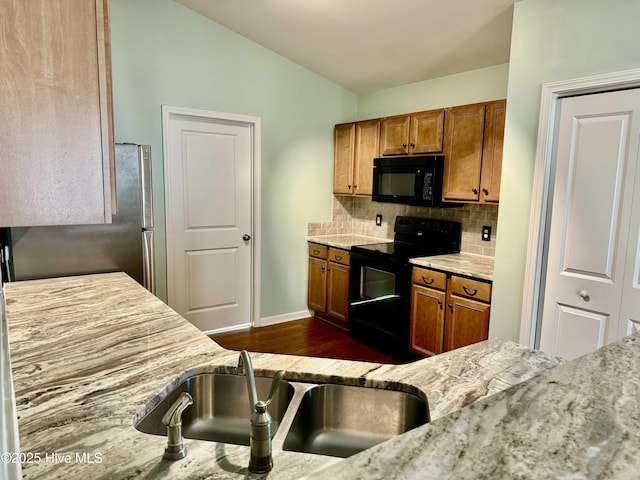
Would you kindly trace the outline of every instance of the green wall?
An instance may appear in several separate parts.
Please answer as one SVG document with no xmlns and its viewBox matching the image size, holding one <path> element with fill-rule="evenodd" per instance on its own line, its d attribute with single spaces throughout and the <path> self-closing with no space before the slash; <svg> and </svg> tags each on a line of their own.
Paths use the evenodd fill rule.
<svg viewBox="0 0 640 480">
<path fill-rule="evenodd" d="M 265 317 L 306 310 L 306 235 L 308 222 L 330 220 L 332 203 L 333 124 L 355 119 L 358 100 L 354 94 L 326 80 L 171 0 L 111 0 L 111 17 L 115 135 L 118 142 L 133 142 L 151 144 L 153 156 L 158 286 L 158 295 L 166 300 L 165 216 L 162 141 L 161 104 L 261 117 L 262 124 L 261 205 L 262 239 L 261 317 Z"/>
<path fill-rule="evenodd" d="M 153 150 L 157 231 L 159 296 L 166 299 L 164 196 L 161 119 L 161 104 L 257 116 L 262 118 L 262 240 L 262 318 L 306 309 L 306 257 L 305 242 L 307 223 L 330 220 L 332 201 L 332 126 L 337 123 L 508 97 L 508 102 L 494 287 L 490 335 L 518 340 L 541 84 L 548 82 L 631 68 L 640 66 L 640 45 L 637 28 L 640 23 L 640 2 L 634 0 L 525 0 L 515 4 L 513 33 L 510 63 L 357 96 L 170 0 L 111 0 L 114 98 L 116 140 L 151 144 Z"/>
<path fill-rule="evenodd" d="M 541 86 L 545 83 L 640 67 L 640 2 L 632 0 L 526 0 L 515 4 L 507 100 L 508 104 L 506 122 L 501 193 L 498 223 L 500 234 L 497 241 L 490 335 L 517 340 L 519 335 L 530 212 L 530 207 L 537 138 Z"/>
<path fill-rule="evenodd" d="M 475 70 L 387 89 L 368 94 L 360 95 L 358 99 L 358 119 L 367 119 L 419 111 L 494 100 L 505 98 L 507 93 L 508 63 Z"/>
</svg>

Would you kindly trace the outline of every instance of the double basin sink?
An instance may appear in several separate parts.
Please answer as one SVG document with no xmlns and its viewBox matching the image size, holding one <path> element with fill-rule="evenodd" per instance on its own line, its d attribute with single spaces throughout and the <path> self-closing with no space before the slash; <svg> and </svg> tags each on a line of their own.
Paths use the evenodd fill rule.
<svg viewBox="0 0 640 480">
<path fill-rule="evenodd" d="M 413 394 L 400 391 L 332 384 L 313 384 L 283 380 L 268 410 L 272 418 L 272 441 L 274 450 L 283 450 L 341 457 L 347 457 L 428 422 L 429 412 L 426 401 Z M 218 373 L 203 373 L 187 378 L 136 424 L 135 428 L 144 433 L 166 435 L 166 428 L 160 420 L 182 392 L 188 392 L 193 397 L 193 404 L 182 413 L 183 434 L 185 438 L 243 445 L 250 445 L 250 407 L 245 375 Z M 256 387 L 259 398 L 267 398 L 272 378 L 256 376 Z"/>
</svg>

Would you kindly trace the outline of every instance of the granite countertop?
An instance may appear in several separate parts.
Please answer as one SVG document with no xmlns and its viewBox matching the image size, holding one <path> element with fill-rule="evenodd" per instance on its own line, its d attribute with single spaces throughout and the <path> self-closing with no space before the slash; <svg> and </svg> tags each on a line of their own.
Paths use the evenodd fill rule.
<svg viewBox="0 0 640 480">
<path fill-rule="evenodd" d="M 364 245 L 380 243 L 389 243 L 393 242 L 393 239 L 380 238 L 353 234 L 338 234 L 334 235 L 312 236 L 307 238 L 307 241 L 329 246 L 348 250 L 355 245 Z"/>
<path fill-rule="evenodd" d="M 336 480 L 381 479 L 530 479 L 637 479 L 640 471 L 640 377 L 637 370 L 640 363 L 640 334 L 636 334 L 572 361 L 408 433 L 346 459 L 341 464 L 313 474 L 310 478 Z"/>
<path fill-rule="evenodd" d="M 16 454 L 19 450 L 19 446 L 18 429 L 13 384 L 11 371 L 7 319 L 5 309 L 5 303 L 3 285 L 2 280 L 0 276 L 0 390 L 1 394 L 0 417 L 0 422 L 2 433 L 0 436 L 0 453 Z M 18 463 L 7 462 L 0 459 L 0 478 L 4 480 L 11 480 L 21 478 L 21 465 Z"/>
<path fill-rule="evenodd" d="M 493 257 L 467 253 L 451 254 L 416 258 L 411 259 L 411 263 L 415 265 L 444 271 L 456 274 L 492 281 L 494 269 L 494 259 Z"/>
<path fill-rule="evenodd" d="M 489 281 L 493 281 L 494 263 L 494 257 L 462 252 L 461 253 L 413 258 L 409 261 L 415 265 L 444 271 L 456 274 L 468 276 Z M 348 234 L 340 234 L 336 235 L 310 236 L 306 241 L 348 250 L 355 245 L 363 245 L 379 243 L 392 243 L 392 239 L 379 238 L 360 235 Z"/>
<path fill-rule="evenodd" d="M 132 425 L 156 404 L 162 396 L 189 375 L 204 372 L 233 372 L 239 354 L 222 348 L 123 273 L 115 273 L 13 283 L 5 286 L 9 316 L 9 340 L 22 452 L 32 453 L 32 461 L 23 463 L 23 478 L 65 479 L 104 478 L 267 478 L 248 473 L 249 447 L 185 439 L 188 457 L 173 463 L 161 459 L 167 438 L 138 432 Z M 318 358 L 252 353 L 257 375 L 270 375 L 283 368 L 289 381 L 330 382 L 416 391 L 428 399 L 432 421 L 445 420 L 467 405 L 497 393 L 558 365 L 563 361 L 512 342 L 495 339 L 407 365 L 389 365 Z M 345 459 L 276 450 L 270 479 L 296 479 L 332 464 L 350 466 L 358 464 L 358 471 L 369 478 L 376 476 L 378 466 L 362 467 L 360 457 Z M 427 425 L 378 446 L 390 456 L 400 456 L 406 439 L 425 435 Z M 404 470 L 413 468 L 408 461 Z"/>
</svg>

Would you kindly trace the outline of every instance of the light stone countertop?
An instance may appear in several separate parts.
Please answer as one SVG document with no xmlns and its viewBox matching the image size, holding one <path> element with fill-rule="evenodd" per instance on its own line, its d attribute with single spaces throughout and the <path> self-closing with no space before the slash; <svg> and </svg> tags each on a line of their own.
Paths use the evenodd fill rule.
<svg viewBox="0 0 640 480">
<path fill-rule="evenodd" d="M 380 243 L 392 243 L 393 239 L 380 238 L 361 235 L 349 234 L 338 234 L 334 235 L 312 236 L 307 237 L 307 241 L 329 246 L 348 250 L 355 245 L 364 245 Z"/>
<path fill-rule="evenodd" d="M 247 470 L 249 447 L 185 439 L 188 457 L 173 463 L 161 459 L 167 438 L 138 432 L 132 424 L 159 402 L 162 396 L 189 375 L 204 372 L 233 372 L 239 353 L 225 350 L 123 273 L 115 273 L 13 283 L 6 286 L 10 350 L 22 452 L 38 453 L 40 461 L 23 464 L 23 479 L 216 478 L 227 479 L 268 478 L 277 480 L 299 478 L 332 464 L 351 469 L 352 460 L 274 450 L 274 470 L 267 475 L 252 475 Z M 272 375 L 276 370 L 285 369 L 288 381 L 330 382 L 413 391 L 428 399 L 432 420 L 436 422 L 466 406 L 559 365 L 562 361 L 511 342 L 495 339 L 407 365 L 389 365 L 318 358 L 256 353 L 251 354 L 257 375 Z M 378 446 L 390 456 L 400 458 L 405 436 L 423 436 L 427 425 Z M 375 477 L 378 466 L 357 466 L 358 471 L 369 478 Z"/>
<path fill-rule="evenodd" d="M 447 416 L 346 459 L 340 464 L 312 474 L 309 478 L 334 480 L 413 479 L 427 480 L 434 479 L 604 479 L 637 480 L 640 474 L 640 345 L 640 334 L 636 334 L 565 364 Z"/>
<path fill-rule="evenodd" d="M 461 253 L 413 258 L 409 262 L 415 265 L 444 271 L 456 274 L 468 276 L 489 281 L 493 281 L 494 263 L 494 257 L 462 252 Z M 307 241 L 329 246 L 348 250 L 355 245 L 365 245 L 379 243 L 390 243 L 394 240 L 351 234 L 334 235 L 314 236 L 307 237 Z"/>
<path fill-rule="evenodd" d="M 462 253 L 414 258 L 409 261 L 415 265 L 425 267 L 480 279 L 492 281 L 494 269 L 494 257 L 480 255 L 462 252 Z"/>
</svg>

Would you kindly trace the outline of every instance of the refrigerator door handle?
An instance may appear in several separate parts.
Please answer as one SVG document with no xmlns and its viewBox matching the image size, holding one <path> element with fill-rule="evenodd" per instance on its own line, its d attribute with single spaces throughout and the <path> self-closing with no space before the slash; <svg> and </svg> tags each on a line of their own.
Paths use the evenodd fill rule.
<svg viewBox="0 0 640 480">
<path fill-rule="evenodd" d="M 153 230 L 143 230 L 142 234 L 143 238 L 143 279 L 144 285 L 151 293 L 155 294 L 155 275 L 154 252 L 154 234 Z"/>
<path fill-rule="evenodd" d="M 153 208 L 151 154 L 151 150 L 149 145 L 141 145 L 139 149 L 140 173 L 141 189 L 142 200 L 141 198 L 142 210 L 142 225 L 143 229 L 153 229 Z"/>
</svg>

